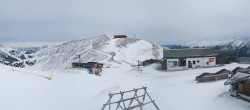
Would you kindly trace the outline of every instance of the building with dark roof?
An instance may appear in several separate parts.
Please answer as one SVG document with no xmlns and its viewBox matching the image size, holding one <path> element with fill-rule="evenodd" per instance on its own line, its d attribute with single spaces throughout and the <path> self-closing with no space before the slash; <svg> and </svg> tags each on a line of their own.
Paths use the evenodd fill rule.
<svg viewBox="0 0 250 110">
<path fill-rule="evenodd" d="M 216 57 L 217 55 L 213 50 L 205 48 L 193 48 L 191 49 L 163 49 L 163 50 L 162 69 L 166 69 L 169 70 L 173 69 L 173 70 L 177 69 L 192 68 L 200 67 L 215 66 L 216 64 Z"/>
<path fill-rule="evenodd" d="M 72 64 L 72 68 L 80 68 L 78 67 L 83 68 L 84 68 L 88 69 L 94 67 L 94 66 L 99 67 L 101 67 L 102 69 L 103 65 L 102 63 L 94 62 L 80 63 L 75 63 L 77 62 L 73 63 Z"/>
<path fill-rule="evenodd" d="M 114 38 L 127 38 L 127 36 L 125 35 L 114 35 Z"/>
</svg>

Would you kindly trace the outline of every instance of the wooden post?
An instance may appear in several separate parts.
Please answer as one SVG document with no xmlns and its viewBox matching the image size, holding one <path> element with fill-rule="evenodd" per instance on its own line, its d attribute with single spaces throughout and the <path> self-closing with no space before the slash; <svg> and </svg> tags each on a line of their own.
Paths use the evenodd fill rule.
<svg viewBox="0 0 250 110">
<path fill-rule="evenodd" d="M 81 61 L 80 63 L 80 61 L 81 57 L 79 53 L 78 57 L 79 59 L 79 68 L 80 66 Z"/>
<path fill-rule="evenodd" d="M 138 59 L 138 72 L 140 72 L 140 61 Z"/>
</svg>

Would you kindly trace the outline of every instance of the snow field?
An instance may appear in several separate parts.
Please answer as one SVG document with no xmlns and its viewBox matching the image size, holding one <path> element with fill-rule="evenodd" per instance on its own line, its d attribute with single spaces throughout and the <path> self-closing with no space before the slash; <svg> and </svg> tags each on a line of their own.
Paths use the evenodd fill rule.
<svg viewBox="0 0 250 110">
<path fill-rule="evenodd" d="M 61 70 L 53 70 L 54 76 L 52 81 L 40 77 L 24 74 L 21 72 L 30 72 L 38 75 L 42 74 L 46 77 L 46 74 L 50 75 L 50 71 L 47 72 L 29 69 L 18 69 L 18 71 L 13 71 L 11 67 L 0 65 L 0 110 L 99 110 L 108 99 L 108 94 L 110 93 L 128 90 L 135 88 L 139 88 L 147 85 L 150 96 L 154 99 L 161 110 L 237 110 L 250 110 L 250 103 L 243 101 L 230 96 L 228 92 L 230 86 L 224 86 L 225 80 L 205 83 L 196 83 L 195 78 L 198 75 L 204 72 L 215 72 L 223 68 L 231 70 L 238 66 L 243 67 L 247 67 L 250 65 L 238 64 L 234 63 L 220 67 L 208 68 L 193 69 L 182 71 L 173 71 L 169 72 L 156 70 L 158 65 L 151 65 L 143 68 L 143 72 L 140 72 L 126 64 L 116 65 L 119 67 L 113 68 L 105 68 L 101 76 L 90 75 L 85 71 L 77 70 L 73 71 Z M 154 110 L 152 105 L 148 105 L 143 109 L 148 110 Z"/>
</svg>

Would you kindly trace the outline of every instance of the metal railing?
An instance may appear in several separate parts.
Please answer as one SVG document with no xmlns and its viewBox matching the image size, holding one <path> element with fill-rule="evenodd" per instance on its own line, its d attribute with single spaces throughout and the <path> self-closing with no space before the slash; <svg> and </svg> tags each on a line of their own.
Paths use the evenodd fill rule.
<svg viewBox="0 0 250 110">
<path fill-rule="evenodd" d="M 152 99 L 148 93 L 147 91 L 147 87 L 141 87 L 143 88 L 139 88 L 127 91 L 121 91 L 117 93 L 109 93 L 109 99 L 106 104 L 104 104 L 101 110 L 130 110 L 137 108 L 140 108 L 140 110 L 143 110 L 143 106 L 148 104 L 152 103 L 156 110 L 160 110 L 158 106 L 156 105 L 155 100 L 152 100 Z M 114 96 L 118 96 L 119 97 L 117 101 L 112 101 L 112 99 Z M 133 96 L 131 97 L 124 97 L 128 94 L 133 94 Z M 115 108 L 114 108 L 113 106 L 115 106 Z M 111 108 L 113 107 L 113 109 Z M 147 100 L 149 101 L 146 101 Z"/>
</svg>

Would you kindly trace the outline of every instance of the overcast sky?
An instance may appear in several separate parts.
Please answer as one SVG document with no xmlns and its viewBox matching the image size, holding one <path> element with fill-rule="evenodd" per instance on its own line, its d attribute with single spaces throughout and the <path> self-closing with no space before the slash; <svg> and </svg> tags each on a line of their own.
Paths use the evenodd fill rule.
<svg viewBox="0 0 250 110">
<path fill-rule="evenodd" d="M 246 36 L 250 36 L 250 0 L 0 0 L 0 42 L 31 41 L 67 41 L 79 39 L 89 36 L 95 36 L 103 34 L 124 34 L 132 36 L 135 34 L 139 38 L 163 44 L 171 43 L 189 40 L 215 38 Z"/>
</svg>

